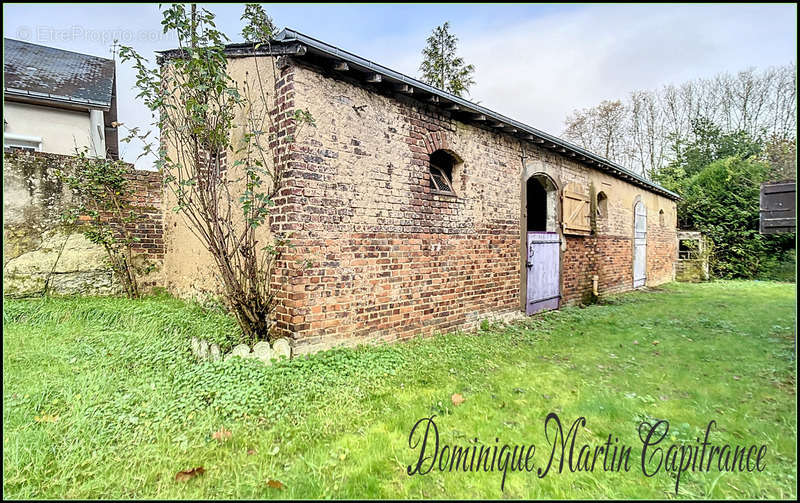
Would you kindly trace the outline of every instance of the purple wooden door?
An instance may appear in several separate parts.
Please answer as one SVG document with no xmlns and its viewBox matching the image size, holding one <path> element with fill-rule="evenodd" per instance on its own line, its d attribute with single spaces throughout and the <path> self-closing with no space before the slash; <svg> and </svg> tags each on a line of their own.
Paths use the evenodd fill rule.
<svg viewBox="0 0 800 503">
<path fill-rule="evenodd" d="M 527 232 L 527 298 L 526 311 L 528 315 L 544 310 L 558 308 L 560 297 L 560 263 L 559 254 L 560 246 L 558 233 L 553 232 Z"/>
</svg>

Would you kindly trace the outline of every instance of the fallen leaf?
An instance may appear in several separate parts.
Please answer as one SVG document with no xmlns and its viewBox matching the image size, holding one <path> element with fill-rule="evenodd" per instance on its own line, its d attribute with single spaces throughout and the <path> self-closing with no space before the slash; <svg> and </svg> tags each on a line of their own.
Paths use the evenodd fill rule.
<svg viewBox="0 0 800 503">
<path fill-rule="evenodd" d="M 268 487 L 275 489 L 281 490 L 285 489 L 285 487 L 283 483 L 279 481 L 270 479 L 267 483 Z"/>
<path fill-rule="evenodd" d="M 656 340 L 651 343 L 654 345 L 658 345 L 659 343 L 660 342 Z"/>
<path fill-rule="evenodd" d="M 40 423 L 51 422 L 53 423 L 58 421 L 60 417 L 61 416 L 46 414 L 41 415 L 43 416 L 35 416 L 35 421 Z"/>
<path fill-rule="evenodd" d="M 183 482 L 190 480 L 196 476 L 204 474 L 205 470 L 203 467 L 198 467 L 188 470 L 180 471 L 176 474 L 175 479 L 176 481 Z"/>
<path fill-rule="evenodd" d="M 247 450 L 247 455 L 254 455 L 256 453 L 255 449 L 251 449 L 253 448 Z"/>
<path fill-rule="evenodd" d="M 465 401 L 465 400 L 461 394 L 456 393 L 452 395 L 451 399 L 454 406 L 458 406 Z"/>
<path fill-rule="evenodd" d="M 223 427 L 217 431 L 212 434 L 212 438 L 221 442 L 228 440 L 232 437 L 232 432 Z"/>
</svg>

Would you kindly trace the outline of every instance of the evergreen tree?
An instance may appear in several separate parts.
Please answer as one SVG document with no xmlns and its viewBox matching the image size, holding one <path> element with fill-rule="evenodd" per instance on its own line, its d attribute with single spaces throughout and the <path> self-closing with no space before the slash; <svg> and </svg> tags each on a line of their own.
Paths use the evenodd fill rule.
<svg viewBox="0 0 800 503">
<path fill-rule="evenodd" d="M 466 64 L 462 57 L 456 56 L 457 37 L 449 32 L 449 23 L 445 21 L 443 25 L 436 27 L 427 39 L 427 45 L 422 52 L 424 59 L 419 68 L 422 74 L 422 81 L 460 97 L 465 92 L 469 93 L 469 87 L 475 83 L 472 77 L 474 70 L 474 65 Z"/>
</svg>

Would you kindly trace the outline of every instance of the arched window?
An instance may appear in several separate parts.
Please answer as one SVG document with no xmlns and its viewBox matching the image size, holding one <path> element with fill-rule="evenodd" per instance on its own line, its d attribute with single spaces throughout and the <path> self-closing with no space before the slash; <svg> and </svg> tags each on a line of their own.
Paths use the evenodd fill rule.
<svg viewBox="0 0 800 503">
<path fill-rule="evenodd" d="M 597 218 L 606 218 L 608 214 L 608 199 L 605 193 L 601 191 L 597 195 L 596 214 Z"/>
<path fill-rule="evenodd" d="M 665 210 L 661 209 L 659 211 L 659 225 L 662 227 L 666 226 L 665 225 L 665 216 L 664 211 Z"/>
<path fill-rule="evenodd" d="M 430 186 L 432 190 L 442 193 L 455 195 L 452 179 L 453 175 L 453 169 L 458 162 L 456 158 L 444 150 L 437 150 L 430 155 Z"/>
</svg>

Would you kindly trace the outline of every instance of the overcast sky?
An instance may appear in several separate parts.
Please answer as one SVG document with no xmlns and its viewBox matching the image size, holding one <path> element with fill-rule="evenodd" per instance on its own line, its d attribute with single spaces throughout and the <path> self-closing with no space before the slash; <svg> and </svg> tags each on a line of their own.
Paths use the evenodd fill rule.
<svg viewBox="0 0 800 503">
<path fill-rule="evenodd" d="M 614 4 L 591 5 L 441 4 L 432 5 L 402 4 L 361 5 L 263 4 L 278 26 L 291 28 L 416 78 L 426 36 L 435 26 L 450 20 L 451 30 L 460 38 L 459 53 L 476 67 L 476 83 L 469 98 L 493 110 L 550 133 L 560 135 L 565 117 L 573 110 L 597 104 L 604 99 L 624 98 L 631 90 L 655 88 L 721 72 L 788 64 L 796 60 L 797 43 L 796 4 L 667 5 L 663 4 L 640 5 Z M 146 55 L 175 46 L 175 39 L 161 33 L 158 4 L 4 4 L 3 36 L 108 58 L 114 38 Z M 133 71 L 118 64 L 118 119 L 129 125 L 145 125 L 150 121 L 148 111 L 135 101 Z M 241 41 L 241 14 L 245 4 L 201 4 L 216 14 L 219 27 L 234 41 Z M 119 145 L 124 158 L 132 162 L 140 152 L 136 146 Z M 141 159 L 136 167 L 148 169 L 150 161 Z"/>
</svg>

